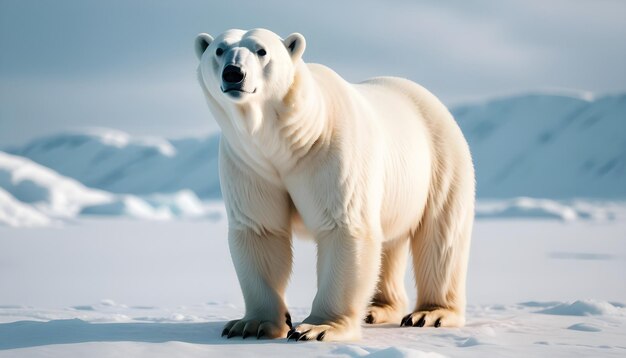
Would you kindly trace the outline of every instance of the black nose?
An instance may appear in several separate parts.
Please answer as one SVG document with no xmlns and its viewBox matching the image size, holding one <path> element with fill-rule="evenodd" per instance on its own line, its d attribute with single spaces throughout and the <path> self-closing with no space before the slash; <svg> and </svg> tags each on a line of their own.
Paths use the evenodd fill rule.
<svg viewBox="0 0 626 358">
<path fill-rule="evenodd" d="M 245 77 L 245 73 L 242 71 L 240 67 L 233 65 L 229 65 L 224 68 L 224 70 L 222 76 L 223 80 L 227 83 L 231 83 L 234 84 L 242 82 Z"/>
</svg>

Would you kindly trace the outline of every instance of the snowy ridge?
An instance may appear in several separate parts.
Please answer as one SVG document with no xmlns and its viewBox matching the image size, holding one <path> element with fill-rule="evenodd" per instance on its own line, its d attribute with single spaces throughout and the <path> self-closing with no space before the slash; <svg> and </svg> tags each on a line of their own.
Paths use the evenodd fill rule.
<svg viewBox="0 0 626 358">
<path fill-rule="evenodd" d="M 551 305 L 543 310 L 538 311 L 538 313 L 557 315 L 582 316 L 609 316 L 613 315 L 618 316 L 626 316 L 626 310 L 624 310 L 624 305 L 620 303 L 600 302 L 592 300 L 578 300 L 571 303 L 559 303 L 555 305 Z"/>
<path fill-rule="evenodd" d="M 533 91 L 520 91 L 502 92 L 501 94 L 493 96 L 484 100 L 457 104 L 457 106 L 453 106 L 453 108 L 470 106 L 474 107 L 475 106 L 485 105 L 491 102 L 497 101 L 508 100 L 514 98 L 519 98 L 532 96 L 555 97 L 576 99 L 585 101 L 592 102 L 601 97 L 596 96 L 593 92 L 584 90 L 557 87 L 553 88 L 549 87 Z"/>
<path fill-rule="evenodd" d="M 26 204 L 25 204 L 14 198 L 11 194 L 0 188 L 0 223 L 13 227 L 29 227 L 46 226 L 52 223 L 50 218 Z"/>
<path fill-rule="evenodd" d="M 40 138 L 18 148 L 7 148 L 7 152 L 28 158 L 63 175 L 77 180 L 89 187 L 122 194 L 144 195 L 158 193 L 172 193 L 188 189 L 203 198 L 219 198 L 220 194 L 217 161 L 219 138 L 218 134 L 203 138 L 194 138 L 171 140 L 153 137 L 135 138 L 124 132 L 108 129 L 91 129 L 81 132 L 71 132 Z"/>
<path fill-rule="evenodd" d="M 98 190 L 89 189 L 74 179 L 64 177 L 53 171 L 24 158 L 0 152 L 0 186 L 21 202 L 32 205 L 36 209 L 46 215 L 69 218 L 77 215 L 83 207 L 112 201 L 112 196 L 108 193 Z"/>
<path fill-rule="evenodd" d="M 132 137 L 127 133 L 117 130 L 101 128 L 90 128 L 85 130 L 82 134 L 88 135 L 96 139 L 100 140 L 102 144 L 114 146 L 120 148 L 134 147 L 154 148 L 162 155 L 170 157 L 176 155 L 176 150 L 168 140 L 156 137 Z M 80 132 L 72 133 L 76 136 L 81 136 Z"/>
<path fill-rule="evenodd" d="M 520 96 L 497 99 L 484 103 L 456 107 L 452 111 L 469 142 L 475 164 L 477 177 L 477 194 L 479 198 L 507 198 L 519 196 L 558 199 L 587 198 L 601 198 L 610 199 L 626 197 L 626 138 L 626 94 L 595 98 L 587 95 L 529 94 Z"/>
<path fill-rule="evenodd" d="M 626 203 L 622 201 L 574 200 L 563 200 L 539 199 L 524 197 L 518 197 L 520 198 L 481 200 L 476 203 L 476 218 L 495 218 L 499 219 L 510 218 L 534 218 L 555 219 L 564 221 L 591 220 L 595 221 L 620 220 L 626 219 Z"/>
<path fill-rule="evenodd" d="M 125 216 L 133 218 L 156 220 L 170 219 L 176 217 L 194 218 L 205 217 L 220 217 L 222 210 L 220 204 L 202 203 L 192 191 L 184 190 L 170 194 L 153 195 L 145 197 L 125 194 L 113 194 L 101 190 L 89 188 L 75 180 L 61 175 L 28 159 L 5 153 L 0 151 L 0 224 L 16 227 L 46 226 L 58 219 L 72 219 L 80 215 L 88 215 Z"/>
</svg>

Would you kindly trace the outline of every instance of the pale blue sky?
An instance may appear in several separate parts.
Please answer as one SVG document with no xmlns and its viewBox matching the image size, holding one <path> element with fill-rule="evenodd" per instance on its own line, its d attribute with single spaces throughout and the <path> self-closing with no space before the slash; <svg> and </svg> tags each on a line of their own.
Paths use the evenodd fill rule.
<svg viewBox="0 0 626 358">
<path fill-rule="evenodd" d="M 18 144 L 34 137 L 64 130 L 92 126 L 117 128 L 134 134 L 173 137 L 205 134 L 217 128 L 208 111 L 195 80 L 196 60 L 193 51 L 193 40 L 198 32 L 217 34 L 229 28 L 266 27 L 284 36 L 299 31 L 307 38 L 306 61 L 325 63 L 353 82 L 377 75 L 398 75 L 419 82 L 450 104 L 533 90 L 558 89 L 585 90 L 600 94 L 626 91 L 626 2 L 617 0 L 487 1 L 339 1 L 172 1 L 0 0 L 0 145 Z"/>
</svg>

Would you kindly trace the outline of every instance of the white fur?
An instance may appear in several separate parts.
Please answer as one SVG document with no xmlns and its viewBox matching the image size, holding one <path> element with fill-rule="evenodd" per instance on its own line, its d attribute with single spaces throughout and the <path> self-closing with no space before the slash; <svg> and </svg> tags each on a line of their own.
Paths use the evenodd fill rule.
<svg viewBox="0 0 626 358">
<path fill-rule="evenodd" d="M 300 59 L 306 45 L 303 35 L 293 34 L 283 40 L 268 30 L 256 29 L 251 31 L 230 30 L 214 39 L 203 33 L 196 39 L 196 51 L 200 59 L 198 75 L 211 111 L 223 130 L 220 151 L 220 179 L 228 214 L 230 250 L 246 303 L 245 318 L 228 323 L 224 332 L 230 335 L 262 335 L 281 338 L 287 333 L 285 291 L 292 264 L 291 239 L 293 229 L 303 228 L 315 238 L 318 246 L 318 292 L 313 302 L 311 314 L 296 330 L 302 338 L 332 340 L 359 339 L 362 319 L 369 313 L 371 321 L 400 323 L 407 303 L 403 280 L 409 246 L 412 253 L 419 299 L 409 322 L 414 324 L 422 318 L 425 325 L 460 326 L 464 324 L 466 273 L 474 211 L 474 173 L 468 146 L 450 113 L 432 94 L 417 84 L 401 78 L 380 77 L 351 85 L 325 66 L 305 63 Z M 223 93 L 221 75 L 227 61 L 238 64 L 247 73 L 240 87 L 248 93 Z M 262 48 L 266 51 L 265 57 L 256 53 Z M 219 47 L 224 51 L 219 57 L 215 52 Z"/>
</svg>

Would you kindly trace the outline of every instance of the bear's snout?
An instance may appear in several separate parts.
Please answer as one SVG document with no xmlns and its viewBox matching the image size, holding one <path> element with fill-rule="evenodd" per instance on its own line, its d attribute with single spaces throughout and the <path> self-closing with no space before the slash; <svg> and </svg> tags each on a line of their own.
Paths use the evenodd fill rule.
<svg viewBox="0 0 626 358">
<path fill-rule="evenodd" d="M 236 84 L 240 83 L 244 80 L 245 76 L 245 72 L 242 71 L 241 67 L 233 65 L 227 65 L 224 69 L 222 74 L 222 78 L 225 83 L 232 84 Z"/>
</svg>

